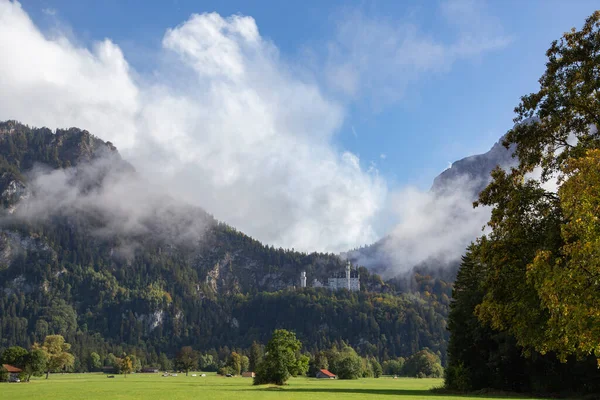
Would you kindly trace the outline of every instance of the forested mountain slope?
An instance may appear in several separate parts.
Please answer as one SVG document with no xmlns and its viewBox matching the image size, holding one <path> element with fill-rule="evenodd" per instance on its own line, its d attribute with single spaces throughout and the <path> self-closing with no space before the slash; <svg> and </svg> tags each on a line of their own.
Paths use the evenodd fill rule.
<svg viewBox="0 0 600 400">
<path fill-rule="evenodd" d="M 429 347 L 444 357 L 447 337 L 446 321 L 451 285 L 421 276 L 422 292 L 398 294 L 378 277 L 360 267 L 362 293 L 331 292 L 323 288 L 297 290 L 300 271 L 306 271 L 311 283 L 315 278 L 322 282 L 344 268 L 343 261 L 333 254 L 308 254 L 266 246 L 218 221 L 199 208 L 187 205 L 154 190 L 139 178 L 133 168 L 121 158 L 113 145 L 79 129 L 60 130 L 34 129 L 13 121 L 0 123 L 0 191 L 3 204 L 0 235 L 0 348 L 17 344 L 26 347 L 52 333 L 64 334 L 81 361 L 93 350 L 104 355 L 126 349 L 136 352 L 148 362 L 158 359 L 160 353 L 171 355 L 183 345 L 192 345 L 201 351 L 226 346 L 249 347 L 253 340 L 264 341 L 274 328 L 294 329 L 309 349 L 327 348 L 334 342 L 347 341 L 364 353 L 381 357 L 406 356 L 423 347 Z"/>
</svg>

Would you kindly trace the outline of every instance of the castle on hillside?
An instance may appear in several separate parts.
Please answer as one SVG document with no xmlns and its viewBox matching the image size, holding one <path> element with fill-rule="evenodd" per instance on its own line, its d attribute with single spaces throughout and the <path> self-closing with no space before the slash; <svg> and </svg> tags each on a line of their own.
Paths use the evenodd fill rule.
<svg viewBox="0 0 600 400">
<path fill-rule="evenodd" d="M 345 274 L 343 273 L 337 274 L 332 277 L 328 278 L 328 282 L 327 287 L 331 290 L 346 289 L 352 291 L 360 291 L 360 279 L 359 275 L 358 270 L 353 270 L 349 261 L 347 262 Z M 306 285 L 307 279 L 305 271 L 302 271 L 300 278 L 300 287 L 304 288 Z"/>
</svg>

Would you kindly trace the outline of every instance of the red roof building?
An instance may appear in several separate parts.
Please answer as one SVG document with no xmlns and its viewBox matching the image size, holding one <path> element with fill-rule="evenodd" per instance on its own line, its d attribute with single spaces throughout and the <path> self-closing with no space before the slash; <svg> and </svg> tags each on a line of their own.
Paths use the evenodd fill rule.
<svg viewBox="0 0 600 400">
<path fill-rule="evenodd" d="M 2 364 L 3 367 L 10 373 L 21 373 L 22 371 L 22 370 L 18 368 L 8 364 Z"/>
<path fill-rule="evenodd" d="M 316 378 L 325 379 L 335 379 L 336 377 L 336 375 L 325 369 L 322 369 L 318 371 L 316 375 Z"/>
</svg>

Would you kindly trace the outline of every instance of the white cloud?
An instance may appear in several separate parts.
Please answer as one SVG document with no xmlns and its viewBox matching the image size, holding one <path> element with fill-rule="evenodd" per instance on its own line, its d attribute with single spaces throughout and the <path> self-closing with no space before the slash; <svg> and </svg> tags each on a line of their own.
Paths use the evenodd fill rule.
<svg viewBox="0 0 600 400">
<path fill-rule="evenodd" d="M 359 264 L 371 267 L 386 277 L 397 276 L 410 271 L 417 265 L 435 268 L 443 268 L 459 261 L 469 243 L 482 234 L 483 229 L 490 216 L 490 207 L 473 208 L 472 204 L 475 194 L 482 183 L 463 174 L 447 182 L 442 192 L 423 191 L 413 187 L 406 187 L 390 196 L 390 203 L 392 207 L 392 214 L 398 221 L 389 234 L 369 248 L 357 251 L 348 251 L 347 256 Z"/>
<path fill-rule="evenodd" d="M 58 214 L 68 216 L 71 224 L 79 224 L 83 215 L 95 223 L 87 224 L 86 228 L 93 236 L 108 238 L 118 245 L 116 250 L 127 256 L 134 255 L 131 251 L 139 245 L 138 240 L 153 239 L 154 243 L 197 245 L 202 239 L 206 230 L 214 221 L 206 214 L 167 195 L 160 188 L 140 179 L 121 159 L 118 155 L 100 148 L 96 154 L 99 156 L 87 164 L 65 169 L 51 170 L 44 166 L 36 165 L 28 174 L 28 187 L 10 217 L 29 221 L 44 220 Z"/>
<path fill-rule="evenodd" d="M 402 21 L 374 18 L 355 10 L 345 13 L 338 20 L 336 37 L 327 46 L 328 61 L 326 67 L 327 78 L 331 87 L 344 95 L 356 99 L 366 98 L 371 100 L 375 106 L 396 101 L 404 96 L 407 86 L 422 78 L 423 74 L 439 73 L 449 70 L 454 63 L 460 60 L 476 57 L 486 52 L 504 47 L 510 43 L 511 37 L 505 36 L 499 23 L 485 12 L 484 2 L 469 0 L 451 0 L 441 3 L 440 12 L 450 29 L 456 33 L 450 37 L 437 38 L 421 30 L 419 26 L 409 20 Z"/>
<path fill-rule="evenodd" d="M 315 83 L 296 78 L 280 58 L 276 47 L 261 37 L 254 19 L 242 16 L 223 18 L 217 14 L 194 15 L 186 22 L 166 32 L 163 42 L 164 54 L 176 71 L 158 70 L 151 76 L 137 79 L 120 48 L 109 40 L 97 43 L 91 51 L 75 45 L 63 36 L 45 37 L 16 2 L 0 1 L 0 49 L 6 62 L 0 63 L 0 119 L 15 119 L 37 126 L 61 127 L 78 126 L 114 143 L 150 181 L 165 185 L 172 194 L 202 206 L 217 217 L 267 243 L 306 250 L 341 250 L 377 239 L 372 220 L 380 210 L 386 194 L 386 183 L 375 173 L 362 170 L 358 157 L 350 153 L 337 151 L 330 140 L 339 129 L 344 117 L 344 110 L 339 104 L 327 98 Z"/>
<path fill-rule="evenodd" d="M 344 101 L 328 97 L 316 80 L 301 75 L 281 58 L 275 45 L 261 36 L 253 18 L 239 15 L 224 18 L 216 13 L 193 15 L 181 25 L 165 31 L 162 53 L 168 67 L 158 67 L 148 76 L 140 76 L 128 63 L 120 47 L 107 39 L 88 49 L 75 44 L 64 35 L 44 36 L 17 3 L 0 0 L 0 112 L 0 119 L 16 119 L 31 125 L 54 127 L 78 126 L 114 143 L 149 181 L 168 188 L 169 194 L 205 208 L 208 212 L 266 243 L 305 250 L 340 251 L 377 240 L 376 226 L 386 213 L 385 204 L 395 203 L 400 223 L 392 235 L 409 241 L 410 247 L 393 247 L 389 252 L 412 262 L 423 258 L 434 247 L 444 253 L 462 252 L 465 239 L 481 221 L 479 215 L 467 224 L 457 224 L 455 209 L 470 208 L 470 199 L 462 199 L 460 190 L 448 199 L 434 200 L 430 194 L 407 189 L 387 201 L 387 187 L 373 163 L 365 168 L 355 154 L 339 150 L 332 143 L 345 118 Z M 448 18 L 459 13 L 475 23 L 472 30 L 466 25 L 456 25 L 457 39 L 446 43 L 422 32 L 415 24 L 375 20 L 354 12 L 340 22 L 335 39 L 330 42 L 325 70 L 331 84 L 344 95 L 358 99 L 364 92 L 388 102 L 398 99 L 407 85 L 427 73 L 446 71 L 455 61 L 504 46 L 508 42 L 485 25 L 489 18 L 472 4 L 452 3 L 442 10 Z M 128 196 L 126 204 L 138 204 L 145 210 L 156 196 L 138 194 L 139 186 L 123 185 L 103 194 L 119 216 L 127 214 L 111 196 Z M 441 233 L 432 233 L 433 226 L 449 224 Z"/>
<path fill-rule="evenodd" d="M 55 16 L 57 14 L 57 10 L 52 8 L 45 8 L 41 10 L 43 11 L 42 12 L 47 15 L 51 16 Z"/>
<path fill-rule="evenodd" d="M 398 205 L 395 210 L 400 222 L 393 230 L 384 244 L 384 253 L 391 258 L 396 272 L 404 270 L 423 262 L 434 260 L 440 265 L 459 260 L 467 245 L 482 233 L 482 229 L 489 219 L 491 210 L 487 207 L 472 208 L 474 188 L 479 186 L 480 182 L 474 182 L 465 177 L 461 177 L 450 183 L 452 189 L 445 191 L 444 196 L 438 196 L 430 192 L 425 192 L 412 188 L 406 188 L 396 195 L 394 203 Z"/>
<path fill-rule="evenodd" d="M 384 153 L 381 153 L 380 155 L 380 159 L 385 160 L 387 157 L 388 156 Z"/>
<path fill-rule="evenodd" d="M 139 108 L 138 89 L 131 79 L 128 65 L 120 49 L 108 40 L 96 44 L 93 51 L 75 47 L 62 36 L 51 41 L 44 37 L 18 4 L 2 1 L 0 5 L 0 50 L 4 55 L 0 68 L 0 111 L 2 119 L 19 119 L 28 124 L 56 127 L 75 126 L 87 128 L 109 140 L 113 140 L 121 146 L 131 146 L 135 127 L 135 117 Z"/>
</svg>

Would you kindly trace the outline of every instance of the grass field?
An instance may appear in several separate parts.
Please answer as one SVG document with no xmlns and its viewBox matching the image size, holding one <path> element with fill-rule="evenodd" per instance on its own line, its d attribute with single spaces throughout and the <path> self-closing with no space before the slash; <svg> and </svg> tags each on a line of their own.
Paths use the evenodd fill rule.
<svg viewBox="0 0 600 400">
<path fill-rule="evenodd" d="M 351 381 L 335 380 L 319 380 L 312 378 L 292 378 L 287 385 L 281 388 L 269 386 L 252 386 L 252 379 L 239 377 L 229 378 L 217 376 L 212 372 L 205 377 L 194 377 L 181 374 L 176 377 L 163 377 L 159 374 L 134 374 L 125 378 L 121 375 L 116 375 L 114 379 L 108 379 L 104 374 L 79 374 L 51 375 L 49 380 L 36 379 L 29 383 L 0 384 L 0 398 L 14 400 L 61 400 L 65 399 L 116 400 L 142 399 L 147 400 L 164 399 L 175 400 L 200 399 L 204 400 L 221 399 L 243 400 L 248 399 L 307 399 L 330 400 L 363 399 L 371 400 L 382 399 L 416 400 L 420 399 L 441 400 L 460 399 L 466 397 L 437 394 L 430 392 L 429 388 L 442 386 L 442 379 L 418 379 L 404 378 L 394 379 L 385 377 L 377 379 L 363 379 Z M 482 396 L 487 399 L 498 399 L 502 397 Z"/>
</svg>

